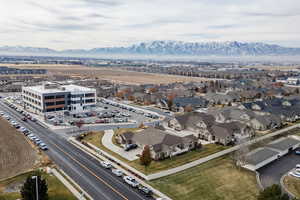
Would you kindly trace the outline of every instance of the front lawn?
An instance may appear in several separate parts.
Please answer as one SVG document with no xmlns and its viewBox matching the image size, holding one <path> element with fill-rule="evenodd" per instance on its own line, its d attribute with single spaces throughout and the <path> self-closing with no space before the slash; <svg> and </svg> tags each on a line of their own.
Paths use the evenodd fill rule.
<svg viewBox="0 0 300 200">
<path fill-rule="evenodd" d="M 76 199 L 70 191 L 58 180 L 55 176 L 44 173 L 42 173 L 42 177 L 47 179 L 49 200 L 76 200 Z M 11 189 L 9 188 L 14 188 L 23 184 L 23 183 L 27 177 L 27 176 L 31 174 L 31 172 L 29 172 L 6 180 L 1 182 L 0 183 L 0 200 L 15 200 L 21 198 L 20 193 L 15 191 L 8 193 L 4 191 Z"/>
<path fill-rule="evenodd" d="M 200 165 L 172 175 L 155 180 L 149 182 L 151 185 L 175 200 L 255 200 L 259 190 L 256 181 L 255 173 L 242 169 L 238 169 L 228 155 L 224 157 L 215 159 Z"/>
<path fill-rule="evenodd" d="M 165 170 L 180 166 L 182 165 L 196 160 L 229 148 L 224 146 L 213 144 L 204 145 L 202 149 L 194 150 L 181 155 L 180 155 L 160 161 L 153 161 L 149 167 L 147 169 L 139 163 L 139 159 L 133 161 L 129 161 L 125 159 L 118 154 L 108 149 L 103 145 L 101 141 L 104 134 L 103 130 L 100 132 L 93 132 L 88 134 L 83 140 L 83 141 L 88 142 L 94 145 L 110 154 L 120 160 L 127 163 L 131 166 L 135 168 L 145 174 L 150 174 L 164 170 Z"/>
</svg>

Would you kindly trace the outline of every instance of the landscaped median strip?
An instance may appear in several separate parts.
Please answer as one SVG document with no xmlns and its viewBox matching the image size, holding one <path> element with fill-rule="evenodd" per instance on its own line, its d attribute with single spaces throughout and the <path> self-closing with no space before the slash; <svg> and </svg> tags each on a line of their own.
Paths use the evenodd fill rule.
<svg viewBox="0 0 300 200">
<path fill-rule="evenodd" d="M 58 169 L 50 168 L 51 173 L 65 185 L 69 190 L 77 199 L 84 200 L 93 200 L 93 198 L 88 194 L 74 181 L 65 173 L 62 170 Z"/>
<path fill-rule="evenodd" d="M 95 158 L 99 160 L 109 161 L 111 164 L 114 167 L 122 171 L 123 173 L 133 177 L 139 182 L 143 185 L 151 189 L 155 195 L 156 195 L 165 199 L 166 200 L 171 200 L 171 198 L 170 198 L 164 194 L 154 188 L 146 183 L 141 179 L 137 177 L 137 176 L 130 172 L 125 170 L 117 164 L 118 162 L 116 160 L 120 161 L 118 160 L 119 159 L 112 158 L 112 156 L 107 153 L 106 152 L 99 149 L 100 152 L 98 153 L 75 139 L 76 138 L 71 137 L 70 139 L 69 137 L 69 141 L 78 148 L 84 151 Z M 134 173 L 137 172 L 136 174 L 146 180 L 147 176 L 141 173 L 140 172 L 124 163 L 126 165 L 126 168 L 128 166 Z M 115 161 L 117 163 L 112 162 L 110 162 L 111 160 Z M 118 163 L 122 165 L 123 166 L 121 163 Z M 99 154 L 101 153 L 102 155 Z M 119 162 L 122 162 L 123 163 L 122 161 Z"/>
</svg>

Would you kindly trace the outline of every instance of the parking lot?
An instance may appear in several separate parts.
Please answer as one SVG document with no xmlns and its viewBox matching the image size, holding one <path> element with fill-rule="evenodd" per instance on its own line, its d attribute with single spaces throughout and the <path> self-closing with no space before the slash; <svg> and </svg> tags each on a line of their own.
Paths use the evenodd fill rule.
<svg viewBox="0 0 300 200">
<path fill-rule="evenodd" d="M 76 114 L 71 114 L 67 111 L 63 111 L 48 113 L 44 116 L 36 117 L 37 120 L 43 120 L 50 125 L 55 126 L 68 126 L 66 127 L 78 126 L 78 122 L 85 125 L 92 124 L 90 125 L 101 124 L 114 124 L 135 123 L 138 125 L 142 123 L 150 123 L 154 121 L 159 119 L 159 115 L 153 112 L 134 107 L 109 100 L 104 99 L 100 99 L 97 103 L 95 109 L 91 110 L 84 113 Z M 16 105 L 19 109 L 23 110 L 23 106 L 21 97 L 18 93 L 13 96 L 5 97 L 6 100 L 11 104 Z M 27 108 L 27 112 L 33 112 Z"/>
<path fill-rule="evenodd" d="M 292 152 L 269 164 L 258 170 L 256 171 L 258 171 L 260 175 L 260 179 L 261 183 L 264 188 L 270 186 L 274 184 L 280 184 L 280 178 L 294 168 L 298 164 L 300 164 L 300 155 L 297 155 L 294 150 Z"/>
</svg>

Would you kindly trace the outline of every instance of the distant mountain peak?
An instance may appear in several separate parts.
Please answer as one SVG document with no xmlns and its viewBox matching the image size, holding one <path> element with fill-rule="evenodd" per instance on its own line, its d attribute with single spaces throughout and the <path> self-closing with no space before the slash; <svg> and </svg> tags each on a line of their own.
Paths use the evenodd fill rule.
<svg viewBox="0 0 300 200">
<path fill-rule="evenodd" d="M 277 55 L 300 55 L 300 48 L 292 48 L 284 47 L 274 44 L 269 44 L 258 42 L 241 42 L 237 41 L 215 42 L 188 42 L 169 40 L 153 40 L 155 41 L 142 42 L 125 47 L 118 47 L 96 48 L 91 49 L 87 50 L 79 49 L 73 49 L 61 51 L 57 51 L 52 49 L 47 48 L 16 46 L 6 46 L 0 47 L 0 52 L 11 53 L 46 54 L 50 54 L 91 55 L 100 54 L 98 55 L 109 54 L 128 54 L 151 55 L 177 55 L 200 56 L 216 55 L 217 56 L 254 56 Z"/>
</svg>

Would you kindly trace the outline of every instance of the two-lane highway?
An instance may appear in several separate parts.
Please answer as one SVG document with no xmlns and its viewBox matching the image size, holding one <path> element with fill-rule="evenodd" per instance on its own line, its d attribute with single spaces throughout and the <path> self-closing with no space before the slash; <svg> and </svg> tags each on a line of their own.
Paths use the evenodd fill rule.
<svg viewBox="0 0 300 200">
<path fill-rule="evenodd" d="M 69 176 L 95 200 L 132 200 L 153 199 L 144 196 L 137 190 L 125 184 L 121 178 L 115 176 L 108 170 L 101 167 L 98 160 L 94 159 L 93 157 L 71 144 L 64 138 L 32 121 L 25 122 L 21 121 L 22 115 L 13 109 L 9 107 L 1 101 L 0 104 L 0 110 L 2 110 L 8 114 L 16 121 L 39 137 L 48 145 L 49 149 L 46 153 L 54 163 L 67 173 Z"/>
</svg>

